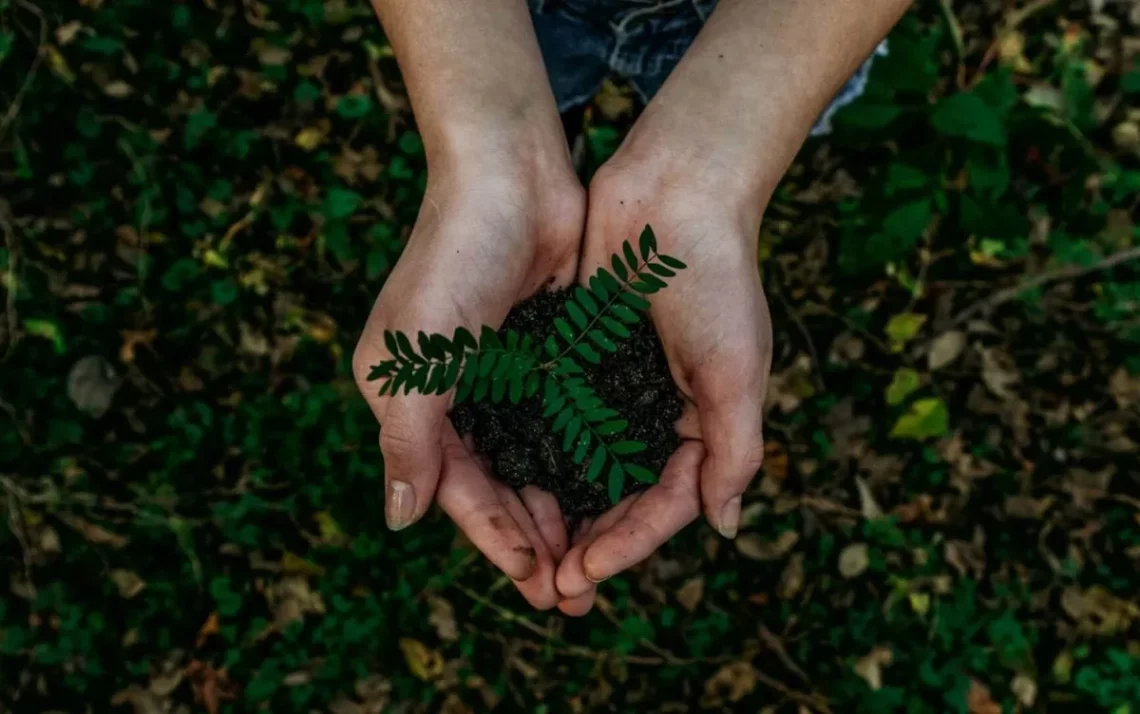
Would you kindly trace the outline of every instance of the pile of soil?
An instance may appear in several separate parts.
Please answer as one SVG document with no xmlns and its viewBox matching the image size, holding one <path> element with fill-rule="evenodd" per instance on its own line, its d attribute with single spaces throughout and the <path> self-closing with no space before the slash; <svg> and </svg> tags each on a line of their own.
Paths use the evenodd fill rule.
<svg viewBox="0 0 1140 714">
<path fill-rule="evenodd" d="M 581 466 L 573 462 L 572 453 L 561 450 L 562 435 L 551 435 L 551 421 L 542 418 L 541 393 L 516 405 L 505 400 L 497 405 L 488 399 L 476 404 L 465 403 L 453 408 L 451 418 L 459 434 L 472 433 L 476 449 L 489 460 L 495 478 L 517 490 L 531 483 L 555 495 L 565 516 L 572 521 L 602 513 L 612 506 L 609 499 L 605 472 L 592 484 L 585 479 L 589 458 Z M 647 317 L 630 327 L 631 337 L 616 341 L 618 352 L 604 353 L 598 366 L 581 359 L 576 360 L 585 370 L 583 377 L 608 406 L 618 411 L 630 424 L 621 438 L 645 442 L 647 451 L 625 458 L 660 474 L 667 460 L 681 443 L 674 429 L 684 402 L 672 379 L 661 343 L 651 321 Z M 538 337 L 540 345 L 553 330 L 553 318 L 560 315 L 570 291 L 542 292 L 511 309 L 500 334 L 510 329 Z M 647 486 L 627 475 L 623 496 L 643 489 Z"/>
</svg>

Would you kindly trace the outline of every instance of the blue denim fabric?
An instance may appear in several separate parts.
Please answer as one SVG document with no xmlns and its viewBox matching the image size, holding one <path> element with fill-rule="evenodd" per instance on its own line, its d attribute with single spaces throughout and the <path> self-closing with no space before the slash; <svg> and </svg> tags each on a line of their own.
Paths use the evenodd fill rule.
<svg viewBox="0 0 1140 714">
<path fill-rule="evenodd" d="M 560 112 L 582 104 L 594 96 L 606 76 L 612 73 L 627 80 L 644 101 L 650 100 L 689 47 L 715 7 L 717 0 L 528 0 L 537 36 Z M 874 56 L 887 53 L 884 41 L 842 88 L 812 129 L 812 136 L 830 132 L 832 117 L 836 111 L 862 94 Z"/>
</svg>

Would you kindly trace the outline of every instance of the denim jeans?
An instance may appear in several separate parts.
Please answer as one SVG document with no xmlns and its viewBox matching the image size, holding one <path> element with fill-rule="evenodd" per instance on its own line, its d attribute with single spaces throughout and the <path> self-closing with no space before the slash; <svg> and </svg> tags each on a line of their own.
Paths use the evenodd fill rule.
<svg viewBox="0 0 1140 714">
<path fill-rule="evenodd" d="M 528 0 L 537 36 L 560 112 L 588 102 L 596 93 L 607 75 L 614 74 L 628 81 L 643 101 L 649 101 L 687 50 L 716 6 L 717 0 Z M 835 111 L 862 95 L 874 56 L 887 53 L 884 41 L 845 84 L 813 127 L 812 135 L 827 134 Z"/>
</svg>

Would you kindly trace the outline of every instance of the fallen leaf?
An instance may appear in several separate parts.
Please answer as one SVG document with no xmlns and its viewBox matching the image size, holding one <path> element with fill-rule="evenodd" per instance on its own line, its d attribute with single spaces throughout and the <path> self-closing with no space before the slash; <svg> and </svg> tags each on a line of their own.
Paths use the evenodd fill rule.
<svg viewBox="0 0 1140 714">
<path fill-rule="evenodd" d="M 320 577 L 325 573 L 325 569 L 321 566 L 313 563 L 290 551 L 286 551 L 283 555 L 281 561 L 282 570 L 287 573 L 314 576 Z"/>
<path fill-rule="evenodd" d="M 59 324 L 51 320 L 43 319 L 28 319 L 23 322 L 23 329 L 27 334 L 42 338 L 52 342 L 56 354 L 63 354 L 66 350 L 66 342 L 62 331 Z"/>
<path fill-rule="evenodd" d="M 341 696 L 329 703 L 329 710 L 331 714 L 367 714 L 365 708 L 361 705 L 343 696 Z"/>
<path fill-rule="evenodd" d="M 120 80 L 115 80 L 103 86 L 103 90 L 106 95 L 113 98 L 121 99 L 127 97 L 133 92 L 133 88 L 125 82 Z"/>
<path fill-rule="evenodd" d="M 1062 684 L 1067 684 L 1071 679 L 1074 662 L 1074 657 L 1071 651 L 1064 649 L 1055 659 L 1052 666 L 1052 674 L 1055 680 Z"/>
<path fill-rule="evenodd" d="M 765 453 L 761 468 L 765 476 L 778 481 L 786 480 L 789 464 L 788 454 L 785 445 L 775 441 L 766 440 L 764 446 Z"/>
<path fill-rule="evenodd" d="M 437 678 L 443 673 L 444 665 L 443 657 L 436 651 L 429 648 L 420 641 L 409 638 L 400 638 L 399 645 L 409 668 L 413 675 L 424 681 L 430 681 Z"/>
<path fill-rule="evenodd" d="M 167 697 L 175 691 L 182 682 L 185 674 L 183 669 L 180 667 L 152 676 L 148 687 L 151 692 L 160 697 Z"/>
<path fill-rule="evenodd" d="M 357 681 L 354 686 L 354 690 L 358 698 L 364 703 L 366 712 L 370 714 L 380 714 L 386 709 L 390 696 L 392 685 L 388 679 L 379 674 L 373 673 Z"/>
<path fill-rule="evenodd" d="M 139 594 L 145 587 L 145 581 L 135 573 L 131 571 L 123 569 L 116 569 L 111 571 L 110 577 L 112 581 L 116 586 L 120 594 L 123 598 L 130 599 Z"/>
<path fill-rule="evenodd" d="M 919 374 L 915 370 L 907 368 L 901 368 L 894 373 L 892 381 L 885 391 L 885 398 L 889 405 L 899 405 L 911 394 L 919 388 L 921 382 Z"/>
<path fill-rule="evenodd" d="M 313 591 L 306 578 L 300 575 L 290 575 L 266 587 L 265 596 L 275 617 L 274 623 L 279 630 L 292 622 L 303 619 L 305 614 L 323 614 L 326 610 L 325 604 L 319 592 Z"/>
<path fill-rule="evenodd" d="M 314 514 L 314 519 L 317 523 L 319 529 L 321 542 L 326 545 L 339 547 L 343 546 L 347 543 L 348 539 L 338 523 L 328 511 L 321 511 Z"/>
<path fill-rule="evenodd" d="M 65 46 L 71 43 L 82 28 L 82 24 L 74 20 L 63 24 L 58 27 L 55 32 L 56 41 L 61 46 Z"/>
<path fill-rule="evenodd" d="M 815 395 L 815 386 L 811 376 L 813 367 L 811 355 L 801 354 L 790 367 L 781 371 L 772 373 L 768 383 L 768 388 L 765 403 L 765 410 L 777 408 L 785 414 L 793 412 L 799 407 L 803 400 Z"/>
<path fill-rule="evenodd" d="M 1124 410 L 1140 402 L 1140 376 L 1132 376 L 1124 367 L 1120 367 L 1114 372 L 1109 381 L 1109 391 L 1117 405 Z"/>
<path fill-rule="evenodd" d="M 927 356 L 927 366 L 932 371 L 936 371 L 954 362 L 961 354 L 966 344 L 966 334 L 961 331 L 950 331 L 940 335 L 932 341 L 930 350 Z"/>
<path fill-rule="evenodd" d="M 987 387 L 997 396 L 1003 399 L 1011 399 L 1016 395 L 1009 389 L 1020 381 L 1020 377 L 1012 358 L 1007 354 L 996 348 L 982 349 L 983 369 L 983 380 Z"/>
<path fill-rule="evenodd" d="M 1011 690 L 1023 706 L 1031 708 L 1035 705 L 1038 690 L 1037 683 L 1033 678 L 1023 674 L 1016 675 L 1009 686 Z"/>
<path fill-rule="evenodd" d="M 200 628 L 197 634 L 195 642 L 195 647 L 201 647 L 210 636 L 217 634 L 220 630 L 220 622 L 218 612 L 214 610 L 207 618 L 207 619 Z"/>
<path fill-rule="evenodd" d="M 886 326 L 885 331 L 891 343 L 891 350 L 900 353 L 907 343 L 915 338 L 927 319 L 925 315 L 914 313 L 901 313 L 891 317 Z"/>
<path fill-rule="evenodd" d="M 1027 496 L 1015 495 L 1005 498 L 1004 509 L 1006 514 L 1012 518 L 1037 520 L 1041 518 L 1056 500 L 1051 495 L 1038 499 Z"/>
<path fill-rule="evenodd" d="M 929 611 L 931 601 L 931 597 L 929 593 L 921 592 L 912 592 L 908 594 L 908 601 L 911 607 L 912 611 L 921 616 L 926 615 Z"/>
<path fill-rule="evenodd" d="M 288 62 L 292 55 L 291 51 L 287 48 L 271 44 L 264 39 L 259 37 L 253 41 L 252 47 L 262 65 L 271 66 L 283 66 Z"/>
<path fill-rule="evenodd" d="M 68 396 L 78 409 L 93 417 L 99 418 L 109 409 L 112 399 L 118 388 L 120 383 L 111 364 L 100 355 L 88 355 L 75 363 L 69 373 L 67 385 Z"/>
<path fill-rule="evenodd" d="M 1022 33 L 1014 30 L 1001 33 L 998 45 L 999 55 L 1003 63 L 1010 67 L 1014 72 L 1026 74 L 1032 72 L 1033 67 L 1024 55 L 1025 45 L 1025 38 Z"/>
<path fill-rule="evenodd" d="M 944 435 L 949 427 L 949 414 L 945 405 L 940 398 L 927 398 L 918 400 L 911 405 L 907 413 L 901 416 L 892 429 L 891 434 L 892 438 L 901 438 L 923 440 Z"/>
<path fill-rule="evenodd" d="M 164 714 L 165 710 L 162 700 L 152 692 L 137 686 L 133 685 L 116 693 L 111 697 L 111 705 L 115 707 L 130 705 L 133 709 L 135 714 Z"/>
<path fill-rule="evenodd" d="M 71 514 L 58 514 L 58 519 L 79 533 L 90 543 L 98 545 L 107 545 L 116 549 L 124 547 L 129 542 L 127 538 L 111 532 L 99 526 Z"/>
<path fill-rule="evenodd" d="M 1079 629 L 1083 632 L 1106 636 L 1118 635 L 1128 630 L 1134 621 L 1140 618 L 1140 606 L 1133 602 L 1119 598 L 1102 586 L 1097 585 L 1084 590 L 1074 586 L 1062 591 L 1061 604 L 1066 613 L 1078 623 Z"/>
<path fill-rule="evenodd" d="M 801 591 L 805 579 L 804 562 L 804 553 L 797 552 L 791 556 L 781 575 L 777 588 L 777 596 L 784 600 L 791 600 Z"/>
<path fill-rule="evenodd" d="M 594 99 L 594 103 L 606 119 L 613 121 L 632 112 L 634 105 L 630 90 L 620 88 L 611 79 L 605 79 L 601 88 Z"/>
<path fill-rule="evenodd" d="M 689 612 L 694 612 L 703 597 L 704 591 L 704 578 L 700 575 L 687 580 L 677 591 L 676 596 L 679 603 Z"/>
<path fill-rule="evenodd" d="M 893 663 L 893 651 L 888 647 L 875 647 L 868 654 L 856 661 L 853 667 L 854 672 L 864 680 L 872 691 L 878 691 L 882 686 L 882 668 Z"/>
<path fill-rule="evenodd" d="M 799 540 L 799 534 L 795 531 L 784 531 L 778 536 L 776 541 L 765 541 L 760 535 L 752 533 L 740 535 L 734 541 L 735 547 L 740 554 L 752 560 L 767 561 L 780 559 L 789 552 Z"/>
<path fill-rule="evenodd" d="M 318 147 L 325 139 L 327 134 L 327 130 L 321 127 L 310 126 L 305 128 L 298 132 L 294 139 L 295 144 L 306 151 L 311 151 Z"/>
<path fill-rule="evenodd" d="M 237 691 L 236 683 L 230 681 L 226 669 L 217 669 L 212 664 L 198 660 L 194 660 L 186 667 L 186 674 L 190 679 L 195 701 L 202 703 L 208 714 L 218 714 L 221 701 L 235 699 Z"/>
<path fill-rule="evenodd" d="M 150 347 L 157 336 L 157 330 L 153 329 L 147 330 L 126 330 L 121 333 L 123 341 L 119 355 L 121 361 L 128 364 L 132 363 L 136 358 L 136 350 L 139 345 Z"/>
<path fill-rule="evenodd" d="M 458 641 L 459 634 L 453 608 L 447 600 L 437 595 L 428 595 L 428 602 L 430 610 L 429 622 L 434 628 L 440 639 L 446 642 Z"/>
<path fill-rule="evenodd" d="M 1061 90 L 1049 82 L 1038 82 L 1031 85 L 1022 97 L 1024 102 L 1029 106 L 1043 109 L 1047 109 L 1057 113 L 1064 113 L 1066 106 L 1065 98 Z"/>
<path fill-rule="evenodd" d="M 701 702 L 707 709 L 722 706 L 726 700 L 732 703 L 738 702 L 754 690 L 758 681 L 758 672 L 750 661 L 739 661 L 722 666 L 705 684 L 705 693 Z"/>
<path fill-rule="evenodd" d="M 971 685 L 966 698 L 968 711 L 972 714 L 1002 714 L 1002 709 L 999 703 L 994 702 L 987 687 L 979 682 L 975 679 L 971 679 Z"/>
<path fill-rule="evenodd" d="M 759 500 L 744 505 L 741 512 L 740 519 L 740 529 L 752 527 L 759 523 L 763 515 L 768 509 L 768 504 Z"/>
<path fill-rule="evenodd" d="M 869 546 L 864 543 L 853 543 L 846 546 L 841 552 L 838 561 L 838 570 L 843 577 L 848 579 L 857 577 L 867 570 L 869 566 Z"/>
<path fill-rule="evenodd" d="M 883 511 L 875 499 L 869 487 L 864 479 L 857 475 L 855 479 L 860 501 L 860 511 L 865 518 L 872 520 L 879 518 L 883 516 Z"/>
<path fill-rule="evenodd" d="M 75 80 L 75 76 L 61 52 L 55 47 L 51 45 L 45 45 L 42 50 L 47 56 L 48 65 L 52 73 L 56 75 L 62 81 L 69 85 L 73 84 Z"/>
</svg>

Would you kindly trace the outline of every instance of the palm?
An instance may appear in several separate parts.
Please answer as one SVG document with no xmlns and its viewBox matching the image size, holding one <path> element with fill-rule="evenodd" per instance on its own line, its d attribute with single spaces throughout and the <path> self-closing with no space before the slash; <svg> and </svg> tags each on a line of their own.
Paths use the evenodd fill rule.
<svg viewBox="0 0 1140 714">
<path fill-rule="evenodd" d="M 646 224 L 653 226 L 663 250 L 684 260 L 690 267 L 652 299 L 651 314 L 664 346 L 673 378 L 686 398 L 686 410 L 676 428 L 685 442 L 666 465 L 660 482 L 642 493 L 628 497 L 597 520 L 564 559 L 556 580 L 563 597 L 580 599 L 593 592 L 593 584 L 642 560 L 698 515 L 703 505 L 711 523 L 731 537 L 736 529 L 722 527 L 725 504 L 739 509 L 739 497 L 762 459 L 761 408 L 770 364 L 771 326 L 756 264 L 755 237 L 758 226 L 750 226 L 692 195 L 675 201 L 661 191 L 632 182 L 597 181 L 591 186 L 589 223 L 580 272 L 587 275 Z"/>
<path fill-rule="evenodd" d="M 567 547 L 563 525 L 552 496 L 530 489 L 518 494 L 492 479 L 447 418 L 449 396 L 379 396 L 377 385 L 366 380 L 371 367 L 389 358 L 383 339 L 384 330 L 450 332 L 458 325 L 477 330 L 481 325 L 500 325 L 513 304 L 550 284 L 568 284 L 575 273 L 582 216 L 580 187 L 562 192 L 558 198 L 535 200 L 515 185 L 498 186 L 485 179 L 473 190 L 470 181 L 429 186 L 421 214 L 407 248 L 377 300 L 354 355 L 354 367 L 362 391 L 382 425 L 380 441 L 385 460 L 389 525 L 399 529 L 421 518 L 435 495 L 439 504 L 484 554 L 517 582 L 520 590 L 536 607 L 552 607 L 557 600 L 553 582 L 555 566 Z"/>
</svg>

